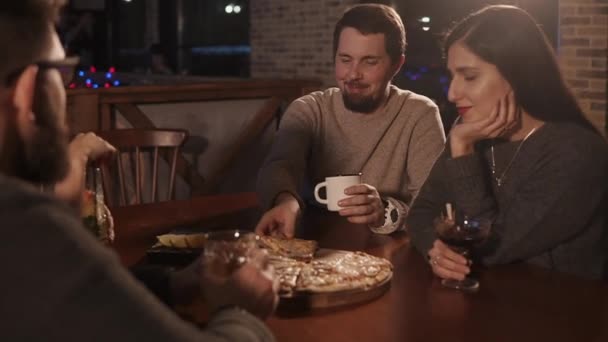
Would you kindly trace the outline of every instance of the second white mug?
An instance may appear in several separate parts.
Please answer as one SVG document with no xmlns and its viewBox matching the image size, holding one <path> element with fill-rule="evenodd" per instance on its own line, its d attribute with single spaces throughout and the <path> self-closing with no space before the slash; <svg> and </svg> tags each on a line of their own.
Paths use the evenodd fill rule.
<svg viewBox="0 0 608 342">
<path fill-rule="evenodd" d="M 325 181 L 317 184 L 314 191 L 315 198 L 319 203 L 327 205 L 327 209 L 330 211 L 338 211 L 343 208 L 338 205 L 339 201 L 350 196 L 344 193 L 345 189 L 351 186 L 361 184 L 361 174 L 342 175 L 325 177 Z M 319 195 L 320 188 L 326 187 L 326 198 L 321 198 Z"/>
</svg>

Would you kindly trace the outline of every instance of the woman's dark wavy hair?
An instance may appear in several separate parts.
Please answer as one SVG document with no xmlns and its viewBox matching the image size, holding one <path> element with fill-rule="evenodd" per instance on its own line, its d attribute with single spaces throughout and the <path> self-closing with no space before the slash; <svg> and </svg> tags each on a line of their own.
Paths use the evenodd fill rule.
<svg viewBox="0 0 608 342">
<path fill-rule="evenodd" d="M 572 122 L 599 133 L 585 117 L 573 94 L 563 79 L 555 54 L 545 35 L 531 16 L 524 10 L 513 6 L 496 5 L 486 7 L 470 15 L 454 26 L 447 34 L 444 45 L 445 57 L 452 44 L 461 41 L 471 51 L 485 61 L 496 66 L 499 71 L 512 87 L 517 102 L 522 109 L 537 119 L 549 122 L 553 121 Z"/>
</svg>

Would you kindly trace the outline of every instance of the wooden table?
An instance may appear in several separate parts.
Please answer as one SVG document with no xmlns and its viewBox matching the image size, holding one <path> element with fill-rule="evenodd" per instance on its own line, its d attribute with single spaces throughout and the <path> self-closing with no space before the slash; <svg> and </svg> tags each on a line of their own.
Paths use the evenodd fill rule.
<svg viewBox="0 0 608 342">
<path fill-rule="evenodd" d="M 303 237 L 317 239 L 322 247 L 349 250 L 360 250 L 390 259 L 394 265 L 394 275 L 390 290 L 378 299 L 368 303 L 321 312 L 271 317 L 266 323 L 280 341 L 461 341 L 608 341 L 608 286 L 607 282 L 586 280 L 551 272 L 523 264 L 503 266 L 481 271 L 479 293 L 469 294 L 442 287 L 438 279 L 433 276 L 424 258 L 410 246 L 406 235 L 384 236 L 373 234 L 364 226 L 350 224 L 337 215 L 317 209 L 309 209 L 302 222 Z M 119 252 L 133 258 L 136 247 L 129 249 L 129 245 L 138 246 L 137 238 L 125 239 Z M 114 212 L 118 227 L 124 227 L 123 215 L 128 216 L 126 212 Z M 157 206 L 156 210 L 161 211 L 163 206 Z"/>
<path fill-rule="evenodd" d="M 243 229 L 248 228 L 237 226 L 242 223 L 241 217 L 248 219 L 247 223 L 252 224 L 250 218 L 252 208 L 257 212 L 258 202 L 256 193 L 239 193 L 233 194 L 194 197 L 187 200 L 176 200 L 154 203 L 116 207 L 110 209 L 115 223 L 116 238 L 113 247 L 118 253 L 123 263 L 128 266 L 132 266 L 142 259 L 149 247 L 155 243 L 156 236 L 170 231 L 176 228 L 202 226 L 208 227 L 232 225 Z"/>
</svg>

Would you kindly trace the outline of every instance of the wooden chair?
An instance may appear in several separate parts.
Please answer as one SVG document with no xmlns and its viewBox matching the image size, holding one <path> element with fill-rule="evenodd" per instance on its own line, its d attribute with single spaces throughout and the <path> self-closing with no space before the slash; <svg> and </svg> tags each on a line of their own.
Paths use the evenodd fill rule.
<svg viewBox="0 0 608 342">
<path fill-rule="evenodd" d="M 106 195 L 106 202 L 110 206 L 158 202 L 159 155 L 163 157 L 169 165 L 169 174 L 167 200 L 173 199 L 174 195 L 177 157 L 180 149 L 188 135 L 187 131 L 175 129 L 121 129 L 97 132 L 97 134 L 118 149 L 115 163 L 106 163 L 102 168 L 104 191 Z M 150 182 L 145 181 L 145 171 L 142 161 L 147 153 L 151 156 L 152 172 Z M 117 186 L 112 180 L 118 175 L 120 196 L 120 204 L 115 203 L 118 196 L 113 196 Z M 134 196 L 128 196 L 127 185 L 128 177 L 134 184 Z M 148 188 L 151 185 L 150 200 L 145 202 L 143 198 L 144 187 Z M 125 168 L 126 163 L 131 165 Z"/>
</svg>

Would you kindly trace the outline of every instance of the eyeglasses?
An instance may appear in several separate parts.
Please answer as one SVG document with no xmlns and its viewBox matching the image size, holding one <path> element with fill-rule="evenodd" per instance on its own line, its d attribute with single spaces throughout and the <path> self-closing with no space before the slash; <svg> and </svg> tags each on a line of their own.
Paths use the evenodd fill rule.
<svg viewBox="0 0 608 342">
<path fill-rule="evenodd" d="M 12 85 L 29 65 L 35 65 L 39 67 L 39 69 L 57 69 L 61 75 L 63 83 L 66 87 L 70 84 L 73 79 L 76 67 L 79 63 L 79 56 L 72 56 L 61 60 L 51 61 L 42 61 L 31 63 L 16 70 L 8 74 L 5 80 L 5 86 L 9 86 Z"/>
</svg>

